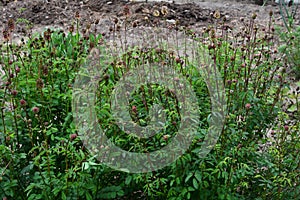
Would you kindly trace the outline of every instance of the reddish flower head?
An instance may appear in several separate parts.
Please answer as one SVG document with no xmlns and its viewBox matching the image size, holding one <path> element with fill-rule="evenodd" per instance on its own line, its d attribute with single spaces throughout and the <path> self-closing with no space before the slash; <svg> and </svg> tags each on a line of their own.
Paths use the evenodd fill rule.
<svg viewBox="0 0 300 200">
<path fill-rule="evenodd" d="M 130 14 L 130 10 L 128 6 L 126 4 L 123 8 L 123 13 L 125 16 L 129 16 Z"/>
<path fill-rule="evenodd" d="M 27 102 L 23 99 L 21 99 L 20 102 L 21 106 L 25 106 Z"/>
<path fill-rule="evenodd" d="M 16 73 L 19 73 L 20 72 L 20 68 L 18 67 L 16 67 L 15 70 Z"/>
<path fill-rule="evenodd" d="M 8 28 L 11 32 L 12 31 L 15 29 L 15 23 L 13 19 L 9 19 L 8 22 Z"/>
<path fill-rule="evenodd" d="M 12 90 L 11 93 L 14 97 L 15 96 L 18 94 L 18 91 L 16 90 Z"/>
<path fill-rule="evenodd" d="M 70 140 L 73 140 L 77 138 L 77 134 L 71 134 L 70 136 Z"/>
<path fill-rule="evenodd" d="M 39 108 L 37 107 L 33 107 L 32 110 L 34 113 L 38 113 L 39 112 Z"/>
<path fill-rule="evenodd" d="M 251 104 L 249 103 L 248 102 L 245 106 L 245 107 L 248 111 L 251 107 Z"/>
<path fill-rule="evenodd" d="M 3 33 L 3 37 L 5 41 L 9 41 L 10 37 L 10 32 L 7 28 L 5 29 L 4 29 L 2 33 Z"/>
<path fill-rule="evenodd" d="M 132 112 L 136 113 L 137 111 L 137 107 L 136 106 L 132 106 Z"/>
</svg>

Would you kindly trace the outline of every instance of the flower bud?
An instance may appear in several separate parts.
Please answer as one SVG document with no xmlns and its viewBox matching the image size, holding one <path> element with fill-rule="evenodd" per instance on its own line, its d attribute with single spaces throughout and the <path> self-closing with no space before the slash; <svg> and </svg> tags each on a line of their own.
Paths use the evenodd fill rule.
<svg viewBox="0 0 300 200">
<path fill-rule="evenodd" d="M 15 96 L 18 94 L 18 91 L 16 90 L 12 90 L 11 93 L 14 97 Z"/>
<path fill-rule="evenodd" d="M 21 106 L 24 106 L 28 103 L 23 99 L 21 99 L 20 102 Z"/>
<path fill-rule="evenodd" d="M 245 106 L 245 107 L 248 111 L 251 107 L 251 104 L 249 103 L 248 102 Z"/>
<path fill-rule="evenodd" d="M 137 113 L 137 107 L 136 106 L 132 106 L 132 112 Z"/>
<path fill-rule="evenodd" d="M 19 73 L 20 72 L 20 68 L 18 67 L 16 67 L 15 70 L 16 73 Z"/>
<path fill-rule="evenodd" d="M 38 113 L 39 112 L 39 108 L 37 107 L 33 107 L 32 110 L 34 113 Z"/>
<path fill-rule="evenodd" d="M 72 134 L 71 133 L 70 138 L 71 141 L 77 138 L 77 134 Z"/>
</svg>

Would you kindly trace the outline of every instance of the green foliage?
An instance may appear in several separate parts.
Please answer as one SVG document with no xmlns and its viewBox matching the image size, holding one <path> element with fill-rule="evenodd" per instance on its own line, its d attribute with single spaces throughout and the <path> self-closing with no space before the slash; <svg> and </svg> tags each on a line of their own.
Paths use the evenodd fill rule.
<svg viewBox="0 0 300 200">
<path fill-rule="evenodd" d="M 207 48 L 213 62 L 213 67 L 221 72 L 227 98 L 227 110 L 226 121 L 220 137 L 214 149 L 203 159 L 199 155 L 207 130 L 211 111 L 209 91 L 202 77 L 188 57 L 172 55 L 167 47 L 156 49 L 131 49 L 123 55 L 113 57 L 109 65 L 104 66 L 105 75 L 99 81 L 96 106 L 98 120 L 108 137 L 117 145 L 125 150 L 137 152 L 153 151 L 167 145 L 178 129 L 180 118 L 176 96 L 168 88 L 155 84 L 147 84 L 135 89 L 130 95 L 131 99 L 128 108 L 132 120 L 142 126 L 149 124 L 149 109 L 156 104 L 162 105 L 167 118 L 163 130 L 148 140 L 143 140 L 121 131 L 112 115 L 110 97 L 115 85 L 128 70 L 144 63 L 147 59 L 157 64 L 162 62 L 183 74 L 191 84 L 199 101 L 200 122 L 198 131 L 189 149 L 178 159 L 170 165 L 160 170 L 142 174 L 132 174 L 113 170 L 100 163 L 85 147 L 77 136 L 77 129 L 73 121 L 71 102 L 73 85 L 76 74 L 93 47 L 106 48 L 103 35 L 90 34 L 84 36 L 78 33 L 47 30 L 42 34 L 32 38 L 20 45 L 11 44 L 8 39 L 1 47 L 0 64 L 4 71 L 3 82 L 0 88 L 1 117 L 0 126 L 0 198 L 17 199 L 159 199 L 222 199 L 226 200 L 243 199 L 296 199 L 300 198 L 299 155 L 300 144 L 299 133 L 300 125 L 298 121 L 289 123 L 291 117 L 281 109 L 281 102 L 286 94 L 288 84 L 285 71 L 280 68 L 286 64 L 284 59 L 278 59 L 274 53 L 276 44 L 275 33 L 272 29 L 262 32 L 255 26 L 255 14 L 249 21 L 243 21 L 245 28 L 232 35 L 225 27 L 223 19 L 215 19 L 218 26 L 206 28 L 201 35 L 197 35 L 191 30 L 184 29 L 187 37 L 191 36 L 199 46 Z M 288 43 L 296 50 L 296 43 Z"/>
<path fill-rule="evenodd" d="M 299 80 L 300 76 L 300 55 L 299 57 L 300 51 L 299 52 L 300 46 L 300 27 L 295 25 L 294 21 L 295 15 L 300 11 L 298 11 L 299 5 L 292 2 L 292 5 L 289 6 L 286 4 L 281 0 L 280 1 L 280 14 L 285 26 L 285 29 L 281 28 L 278 28 L 278 30 L 279 36 L 282 42 L 282 44 L 280 47 L 279 51 L 284 54 L 284 59 L 286 59 L 286 62 L 291 69 L 292 69 L 295 74 L 295 78 Z"/>
<path fill-rule="evenodd" d="M 291 31 L 280 34 L 281 39 L 283 42 L 283 43 L 280 47 L 279 51 L 285 55 L 284 57 L 287 61 L 287 63 L 291 69 L 292 69 L 295 74 L 296 79 L 299 80 L 300 78 L 300 32 L 300 26 L 296 28 L 291 30 Z"/>
</svg>

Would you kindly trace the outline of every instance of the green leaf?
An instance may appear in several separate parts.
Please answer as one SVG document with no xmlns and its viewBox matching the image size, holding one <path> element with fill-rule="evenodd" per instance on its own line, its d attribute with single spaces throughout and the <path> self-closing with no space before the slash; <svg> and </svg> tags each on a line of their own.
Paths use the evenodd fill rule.
<svg viewBox="0 0 300 200">
<path fill-rule="evenodd" d="M 187 193 L 187 199 L 190 199 L 191 197 L 190 193 Z"/>
<path fill-rule="evenodd" d="M 199 186 L 197 179 L 193 179 L 193 185 L 196 190 L 197 188 L 198 190 Z"/>
<path fill-rule="evenodd" d="M 185 183 L 189 181 L 189 180 L 193 175 L 193 173 L 191 171 L 185 179 Z"/>
<path fill-rule="evenodd" d="M 206 187 L 206 189 L 209 185 L 210 184 L 206 181 L 203 182 L 204 187 Z"/>
<path fill-rule="evenodd" d="M 61 195 L 62 199 L 62 200 L 66 200 L 67 198 L 64 192 L 62 192 L 62 197 Z"/>
<path fill-rule="evenodd" d="M 195 175 L 194 175 L 198 181 L 199 182 L 201 182 L 202 178 L 201 180 L 201 173 L 198 171 L 196 171 Z"/>
<path fill-rule="evenodd" d="M 288 109 L 289 112 L 293 112 L 297 111 L 297 106 L 298 105 L 294 104 L 289 108 Z"/>
<path fill-rule="evenodd" d="M 176 180 L 176 184 L 179 185 L 180 185 L 181 182 L 179 177 L 177 177 Z"/>
<path fill-rule="evenodd" d="M 35 194 L 31 194 L 28 198 L 28 200 L 34 200 L 36 195 Z M 28 195 L 28 194 L 27 193 L 27 195 Z"/>
<path fill-rule="evenodd" d="M 125 184 L 128 185 L 129 185 L 132 179 L 132 176 L 128 176 L 125 181 Z"/>
<path fill-rule="evenodd" d="M 88 162 L 84 162 L 82 165 L 82 171 L 86 170 L 90 167 Z"/>
<path fill-rule="evenodd" d="M 117 193 L 118 196 L 124 196 L 124 194 L 125 194 L 123 190 L 119 190 Z"/>
<path fill-rule="evenodd" d="M 93 200 L 92 196 L 87 192 L 86 195 L 86 200 Z"/>
<path fill-rule="evenodd" d="M 188 192 L 187 188 L 183 188 L 182 192 L 181 190 L 181 195 L 183 196 Z"/>
</svg>

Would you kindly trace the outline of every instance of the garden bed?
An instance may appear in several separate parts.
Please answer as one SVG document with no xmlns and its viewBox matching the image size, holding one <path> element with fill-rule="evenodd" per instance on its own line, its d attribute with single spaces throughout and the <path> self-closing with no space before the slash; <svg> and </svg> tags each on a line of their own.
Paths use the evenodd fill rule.
<svg viewBox="0 0 300 200">
<path fill-rule="evenodd" d="M 278 7 L 273 3 L 266 2 L 265 6 L 255 5 L 260 1 L 222 2 L 181 2 L 177 4 L 165 2 L 88 1 L 15 1 L 1 5 L 3 30 L 0 57 L 1 76 L 0 87 L 0 196 L 3 200 L 12 199 L 160 199 L 300 199 L 299 157 L 300 141 L 299 105 L 300 85 L 295 80 L 298 72 L 300 38 L 299 13 L 285 18 L 281 12 L 292 13 L 295 6 Z"/>
</svg>

